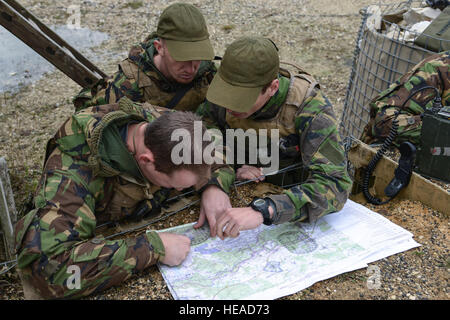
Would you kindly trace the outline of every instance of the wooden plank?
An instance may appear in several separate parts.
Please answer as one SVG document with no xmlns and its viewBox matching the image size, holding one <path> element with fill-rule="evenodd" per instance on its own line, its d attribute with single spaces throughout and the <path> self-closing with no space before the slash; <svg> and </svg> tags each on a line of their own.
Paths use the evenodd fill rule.
<svg viewBox="0 0 450 320">
<path fill-rule="evenodd" d="M 84 87 L 90 86 L 100 79 L 107 76 L 88 60 L 30 13 L 16 2 L 12 0 L 0 0 L 0 24 L 12 33 L 39 54 L 81 86 Z"/>
<path fill-rule="evenodd" d="M 4 158 L 0 158 L 0 223 L 2 230 L 3 235 L 6 241 L 5 247 L 7 256 L 10 260 L 14 258 L 14 231 L 13 227 L 17 219 L 17 214 L 15 206 L 13 194 L 10 183 L 7 166 L 6 162 Z"/>
<path fill-rule="evenodd" d="M 25 18 L 34 22 L 42 32 L 59 45 L 68 49 L 74 57 L 90 70 L 97 73 L 105 78 L 107 75 L 75 49 L 57 34 L 43 23 L 36 17 L 28 11 L 22 6 L 14 0 L 3 0 L 13 8 Z"/>
<path fill-rule="evenodd" d="M 450 215 L 450 195 L 447 191 L 418 174 L 413 172 L 408 186 L 400 191 L 396 197 L 413 200 L 417 200 L 442 213 L 448 216 Z M 394 172 L 398 165 L 395 161 L 383 156 L 378 163 L 373 173 L 374 180 L 374 184 L 370 191 L 374 196 L 380 198 L 386 198 L 384 195 L 384 189 L 394 177 Z M 348 155 L 349 160 L 358 172 L 355 176 L 363 176 L 359 173 L 365 168 L 376 153 L 376 150 L 358 140 L 354 140 Z"/>
<path fill-rule="evenodd" d="M 2 262 L 9 261 L 11 258 L 9 252 L 8 246 L 6 240 L 2 231 L 1 230 L 1 222 L 0 225 L 0 262 Z"/>
</svg>

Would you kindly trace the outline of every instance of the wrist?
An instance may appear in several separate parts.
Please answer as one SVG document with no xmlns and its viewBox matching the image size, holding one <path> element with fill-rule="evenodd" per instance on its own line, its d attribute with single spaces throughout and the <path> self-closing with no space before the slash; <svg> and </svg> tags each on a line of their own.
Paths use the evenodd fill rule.
<svg viewBox="0 0 450 320">
<path fill-rule="evenodd" d="M 218 186 L 213 184 L 209 185 L 208 185 L 201 191 L 201 195 L 205 194 L 206 193 L 214 193 L 219 191 L 225 193 L 226 195 L 226 192 Z"/>
<path fill-rule="evenodd" d="M 153 249 L 153 252 L 159 257 L 159 261 L 165 257 L 165 249 L 164 244 L 160 236 L 157 232 L 152 230 L 153 231 L 147 231 L 146 235 L 149 242 L 149 243 Z"/>
<path fill-rule="evenodd" d="M 250 203 L 250 207 L 255 211 L 259 212 L 260 215 L 264 224 L 266 225 L 270 225 L 274 222 L 273 221 L 272 217 L 276 215 L 276 209 L 271 199 L 267 198 L 254 198 L 252 202 Z"/>
<path fill-rule="evenodd" d="M 260 211 L 258 211 L 253 208 L 251 208 L 253 211 L 255 217 L 255 221 L 256 221 L 258 226 L 264 223 L 264 218 Z"/>
</svg>

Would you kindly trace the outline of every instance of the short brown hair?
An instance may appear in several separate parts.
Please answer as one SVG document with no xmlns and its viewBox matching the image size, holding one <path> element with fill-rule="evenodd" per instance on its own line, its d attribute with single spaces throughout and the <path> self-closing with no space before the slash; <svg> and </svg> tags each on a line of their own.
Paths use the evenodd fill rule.
<svg viewBox="0 0 450 320">
<path fill-rule="evenodd" d="M 177 129 L 185 129 L 191 135 L 191 151 L 196 147 L 194 139 L 194 125 L 195 121 L 202 121 L 200 117 L 191 112 L 175 111 L 177 112 L 167 112 L 163 114 L 158 118 L 146 126 L 144 142 L 146 146 L 150 149 L 154 156 L 155 160 L 155 169 L 166 174 L 171 175 L 177 170 L 186 169 L 196 174 L 203 179 L 209 178 L 211 165 L 204 162 L 203 157 L 203 152 L 208 144 L 208 142 L 202 140 L 201 150 L 202 152 L 202 160 L 200 164 L 194 164 L 194 152 L 191 152 L 191 161 L 187 164 L 183 163 L 179 164 L 175 164 L 172 159 L 172 149 L 180 142 L 171 140 L 173 131 Z M 202 137 L 207 129 L 202 122 Z"/>
</svg>

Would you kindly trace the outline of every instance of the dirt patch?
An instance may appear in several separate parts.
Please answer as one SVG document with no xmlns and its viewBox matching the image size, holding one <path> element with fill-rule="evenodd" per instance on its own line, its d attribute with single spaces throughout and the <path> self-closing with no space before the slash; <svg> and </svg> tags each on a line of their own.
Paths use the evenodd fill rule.
<svg viewBox="0 0 450 320">
<path fill-rule="evenodd" d="M 199 0 L 190 2 L 198 6 L 205 16 L 217 55 L 222 56 L 227 45 L 242 35 L 260 35 L 268 37 L 275 41 L 280 50 L 281 60 L 294 61 L 314 76 L 321 84 L 321 88 L 334 105 L 337 116 L 341 118 L 357 34 L 361 21 L 359 10 L 366 6 L 380 1 L 346 0 L 333 2 L 328 0 L 271 0 L 241 1 Z M 296 294 L 288 296 L 282 299 L 449 299 L 449 279 L 448 274 L 450 266 L 447 235 L 449 230 L 448 218 L 439 213 L 416 202 L 394 200 L 387 205 L 376 207 L 368 206 L 414 234 L 415 239 L 423 246 L 370 264 L 379 268 L 382 279 L 380 289 L 368 289 L 367 281 L 371 274 L 365 269 L 347 273 L 318 283 Z M 16 94 L 0 93 L 0 155 L 7 158 L 17 208 L 21 209 L 25 201 L 34 190 L 40 175 L 46 142 L 74 109 L 70 100 L 81 88 L 58 70 L 46 75 L 39 81 L 23 88 Z M 129 47 L 133 44 L 143 40 L 148 33 L 155 30 L 158 17 L 162 11 L 171 1 L 124 2 L 116 0 L 105 2 L 90 0 L 81 2 L 81 26 L 107 33 L 111 39 L 92 49 L 111 57 L 96 64 L 107 74 L 111 74 L 117 70 L 117 63 L 125 57 Z M 172 299 L 169 291 L 156 267 L 151 267 L 143 273 L 133 277 L 122 285 L 88 299 Z M 64 25 L 70 17 L 67 9 L 73 2 L 68 0 L 52 1 L 23 0 L 19 2 L 48 25 Z M 14 269 L 0 277 L 0 299 L 23 299 L 22 289 Z M 193 208 L 152 226 L 157 229 L 194 221 L 198 218 L 198 208 Z M 241 205 L 249 201 L 244 197 L 250 193 L 244 188 L 239 188 L 239 197 L 233 196 L 234 205 Z M 382 1 L 384 3 L 395 3 L 399 1 Z"/>
</svg>

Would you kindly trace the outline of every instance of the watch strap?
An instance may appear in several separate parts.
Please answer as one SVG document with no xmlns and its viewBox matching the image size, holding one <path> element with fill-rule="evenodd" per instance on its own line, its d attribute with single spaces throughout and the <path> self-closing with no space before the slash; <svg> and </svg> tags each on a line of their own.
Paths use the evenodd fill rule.
<svg viewBox="0 0 450 320">
<path fill-rule="evenodd" d="M 273 221 L 272 220 L 270 217 L 269 207 L 270 205 L 268 200 L 266 199 L 258 198 L 254 198 L 250 205 L 254 210 L 259 212 L 262 214 L 263 218 L 263 224 L 267 225 L 271 225 Z M 258 206 L 254 204 L 255 201 L 259 199 L 261 199 L 265 201 L 265 204 L 262 206 Z"/>
</svg>

